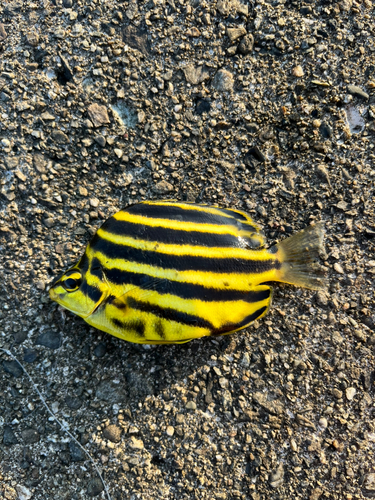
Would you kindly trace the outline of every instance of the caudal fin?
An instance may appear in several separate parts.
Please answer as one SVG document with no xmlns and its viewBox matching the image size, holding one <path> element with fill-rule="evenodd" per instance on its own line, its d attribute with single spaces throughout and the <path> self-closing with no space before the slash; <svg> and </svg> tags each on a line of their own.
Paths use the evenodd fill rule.
<svg viewBox="0 0 375 500">
<path fill-rule="evenodd" d="M 282 264 L 280 272 L 280 281 L 303 287 L 317 290 L 322 289 L 327 287 L 327 280 L 324 276 L 324 273 L 317 263 L 319 256 L 319 252 L 323 251 L 323 242 L 324 230 L 323 223 L 317 223 L 280 242 L 277 246 L 280 260 Z"/>
</svg>

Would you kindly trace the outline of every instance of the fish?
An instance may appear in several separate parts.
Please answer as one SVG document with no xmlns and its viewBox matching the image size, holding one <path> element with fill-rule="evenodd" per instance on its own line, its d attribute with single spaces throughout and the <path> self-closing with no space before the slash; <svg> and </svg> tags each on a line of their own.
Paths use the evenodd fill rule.
<svg viewBox="0 0 375 500">
<path fill-rule="evenodd" d="M 316 265 L 323 248 L 324 226 L 321 222 L 310 226 L 267 249 L 265 238 L 259 227 L 245 211 L 206 205 L 172 201 L 146 201 L 129 206 L 114 214 L 96 232 L 79 261 L 54 280 L 49 290 L 49 297 L 61 306 L 84 319 L 89 325 L 129 342 L 148 344 L 184 343 L 200 337 L 213 337 L 230 334 L 247 327 L 267 314 L 271 304 L 272 290 L 270 283 L 281 282 L 317 290 L 325 288 L 328 284 L 321 266 Z"/>
</svg>

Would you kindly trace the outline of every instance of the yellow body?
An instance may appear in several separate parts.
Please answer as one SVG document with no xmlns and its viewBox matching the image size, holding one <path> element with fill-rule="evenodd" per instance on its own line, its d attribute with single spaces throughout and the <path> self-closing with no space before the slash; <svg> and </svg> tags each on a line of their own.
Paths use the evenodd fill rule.
<svg viewBox="0 0 375 500">
<path fill-rule="evenodd" d="M 264 239 L 258 228 L 247 214 L 242 212 L 190 204 L 166 202 L 146 202 L 118 212 L 99 229 L 79 262 L 54 283 L 50 290 L 50 298 L 81 317 L 92 326 L 128 341 L 139 343 L 179 343 L 203 336 L 224 335 L 244 328 L 267 313 L 271 300 L 271 289 L 265 282 L 282 281 L 318 289 L 323 283 L 310 268 L 310 262 L 321 244 L 322 232 L 318 226 L 291 238 L 291 243 L 268 250 L 264 248 Z"/>
</svg>

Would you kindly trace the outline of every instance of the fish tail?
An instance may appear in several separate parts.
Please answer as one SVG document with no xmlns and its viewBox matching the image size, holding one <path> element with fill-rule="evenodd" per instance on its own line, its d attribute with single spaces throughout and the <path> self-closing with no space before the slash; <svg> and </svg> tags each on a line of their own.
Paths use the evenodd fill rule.
<svg viewBox="0 0 375 500">
<path fill-rule="evenodd" d="M 320 252 L 323 251 L 323 244 L 324 228 L 323 223 L 318 223 L 308 227 L 294 235 L 284 240 L 277 245 L 278 255 L 281 262 L 280 276 L 279 280 L 283 282 L 315 290 L 327 288 L 327 280 L 324 276 L 324 272 L 317 264 Z"/>
</svg>

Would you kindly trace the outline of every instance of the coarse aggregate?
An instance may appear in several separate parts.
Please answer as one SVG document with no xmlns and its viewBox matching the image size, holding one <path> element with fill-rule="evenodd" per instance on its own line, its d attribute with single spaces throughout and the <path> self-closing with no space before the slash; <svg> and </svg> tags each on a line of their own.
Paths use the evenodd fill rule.
<svg viewBox="0 0 375 500">
<path fill-rule="evenodd" d="M 8 500 L 154 499 L 347 500 L 375 498 L 375 250 L 375 4 L 369 0 L 209 0 L 8 0 L 0 5 L 0 496 Z M 142 200 L 167 198 L 205 203 L 246 210 L 262 225 L 269 245 L 321 219 L 326 226 L 326 251 L 322 258 L 330 283 L 326 292 L 314 292 L 281 285 L 274 288 L 273 306 L 268 316 L 243 332 L 217 339 L 203 339 L 176 346 L 135 346 L 95 330 L 73 315 L 62 312 L 47 296 L 50 279 L 76 261 L 100 224 L 122 207 Z M 20 364 L 5 351 L 10 351 L 24 366 L 48 406 L 71 435 L 61 428 L 45 406 Z M 93 464 L 102 472 L 105 488 Z"/>
</svg>

